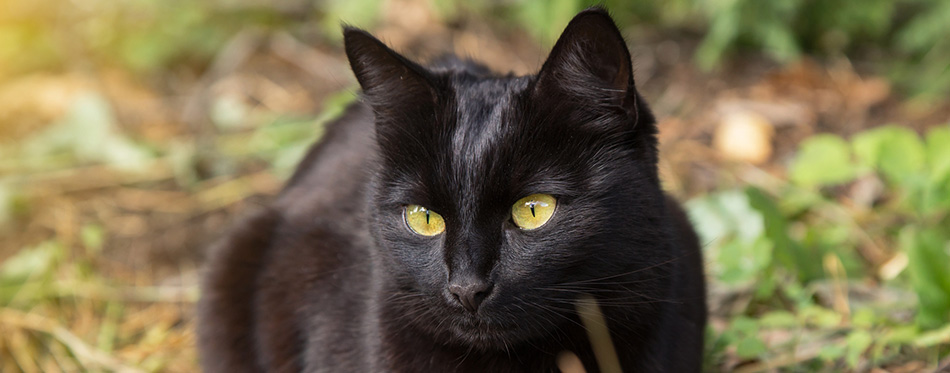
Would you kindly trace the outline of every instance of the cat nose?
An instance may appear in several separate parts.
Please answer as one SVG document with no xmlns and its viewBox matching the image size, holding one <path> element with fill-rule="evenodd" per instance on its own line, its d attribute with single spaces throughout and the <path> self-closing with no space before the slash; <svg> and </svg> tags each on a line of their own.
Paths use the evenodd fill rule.
<svg viewBox="0 0 950 373">
<path fill-rule="evenodd" d="M 483 280 L 469 280 L 467 281 L 457 282 L 449 285 L 449 292 L 454 296 L 455 300 L 461 304 L 464 308 L 470 312 L 476 312 L 478 308 L 483 301 L 491 292 L 493 285 Z"/>
</svg>

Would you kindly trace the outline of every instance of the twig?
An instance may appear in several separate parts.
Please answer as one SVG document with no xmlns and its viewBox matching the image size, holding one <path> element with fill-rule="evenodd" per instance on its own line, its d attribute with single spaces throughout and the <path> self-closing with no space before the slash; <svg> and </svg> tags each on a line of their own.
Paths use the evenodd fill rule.
<svg viewBox="0 0 950 373">
<path fill-rule="evenodd" d="M 824 256 L 823 261 L 826 273 L 830 274 L 832 278 L 831 282 L 833 295 L 832 305 L 835 311 L 843 315 L 850 322 L 851 311 L 849 306 L 847 277 L 844 267 L 839 257 L 834 254 L 829 253 Z"/>
<path fill-rule="evenodd" d="M 78 286 L 74 283 L 67 287 L 55 287 L 55 295 L 61 297 L 74 297 L 108 301 L 129 302 L 168 303 L 195 303 L 198 299 L 198 285 L 188 286 L 162 286 L 112 288 L 100 285 Z"/>
<path fill-rule="evenodd" d="M 28 174 L 17 175 L 6 178 L 7 182 L 16 185 L 28 186 L 35 190 L 38 184 L 48 188 L 45 184 L 59 184 L 56 192 L 61 193 L 84 191 L 110 187 L 122 184 L 133 184 L 166 180 L 173 177 L 173 173 L 166 160 L 162 159 L 157 159 L 142 170 L 134 172 L 126 172 L 107 165 L 80 167 Z M 38 192 L 33 193 L 43 194 Z"/>
<path fill-rule="evenodd" d="M 256 194 L 272 194 L 278 192 L 280 185 L 267 170 L 243 176 L 223 182 L 219 184 L 204 188 L 195 194 L 195 198 L 199 201 L 200 209 L 205 212 L 218 210 L 244 200 Z"/>
</svg>

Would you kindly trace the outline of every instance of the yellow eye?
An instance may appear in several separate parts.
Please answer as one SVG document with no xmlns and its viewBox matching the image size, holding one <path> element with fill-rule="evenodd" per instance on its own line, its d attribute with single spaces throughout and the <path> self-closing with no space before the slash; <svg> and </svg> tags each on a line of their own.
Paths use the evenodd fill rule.
<svg viewBox="0 0 950 373">
<path fill-rule="evenodd" d="M 533 194 L 517 201 L 512 208 L 512 218 L 516 225 L 523 229 L 528 230 L 535 229 L 545 224 L 552 216 L 555 210 L 556 204 L 556 200 L 553 196 L 545 194 Z"/>
<path fill-rule="evenodd" d="M 433 236 L 443 232 L 445 228 L 444 220 L 440 215 L 421 206 L 417 205 L 407 205 L 404 213 L 405 221 L 412 231 L 418 234 L 426 236 Z"/>
</svg>

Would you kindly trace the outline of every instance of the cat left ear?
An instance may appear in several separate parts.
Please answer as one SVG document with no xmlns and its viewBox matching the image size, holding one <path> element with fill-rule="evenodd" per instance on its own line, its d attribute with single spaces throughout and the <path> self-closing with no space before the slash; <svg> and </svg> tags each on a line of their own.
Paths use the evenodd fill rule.
<svg viewBox="0 0 950 373">
<path fill-rule="evenodd" d="M 601 8 L 591 8 L 580 13 L 573 18 L 564 30 L 538 75 L 537 90 L 542 93 L 552 89 L 557 90 L 581 100 L 590 99 L 602 103 L 630 108 L 635 111 L 635 95 L 630 53 L 620 32 L 607 12 Z"/>
<path fill-rule="evenodd" d="M 435 97 L 432 86 L 425 69 L 400 55 L 364 30 L 351 27 L 344 27 L 344 44 L 346 54 L 352 69 L 371 105 L 376 112 L 388 117 L 409 110 L 417 110 L 432 104 Z"/>
</svg>

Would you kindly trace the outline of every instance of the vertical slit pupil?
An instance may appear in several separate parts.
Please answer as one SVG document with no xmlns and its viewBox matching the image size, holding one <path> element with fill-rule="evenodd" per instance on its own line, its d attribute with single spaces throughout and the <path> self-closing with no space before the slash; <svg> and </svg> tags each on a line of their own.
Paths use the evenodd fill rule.
<svg viewBox="0 0 950 373">
<path fill-rule="evenodd" d="M 426 216 L 426 224 L 428 225 L 430 221 L 430 216 L 429 211 L 426 210 L 425 212 Z"/>
<path fill-rule="evenodd" d="M 532 215 L 532 217 L 536 217 L 535 210 L 535 203 L 530 203 L 530 208 Z"/>
</svg>

